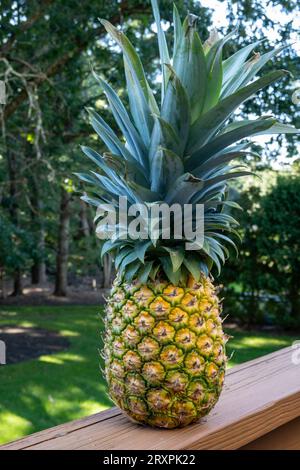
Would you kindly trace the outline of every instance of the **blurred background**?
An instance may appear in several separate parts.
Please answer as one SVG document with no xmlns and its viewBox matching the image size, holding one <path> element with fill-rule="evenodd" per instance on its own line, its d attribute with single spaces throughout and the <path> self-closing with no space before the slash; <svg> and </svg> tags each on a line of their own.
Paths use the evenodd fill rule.
<svg viewBox="0 0 300 470">
<path fill-rule="evenodd" d="M 103 150 L 102 145 L 88 125 L 85 107 L 92 106 L 110 122 L 111 117 L 101 90 L 91 74 L 92 68 L 105 77 L 126 102 L 122 61 L 119 48 L 109 40 L 98 18 L 103 17 L 122 28 L 137 48 L 149 77 L 158 89 L 160 81 L 156 35 L 149 1 L 135 0 L 20 0 L 16 1 L 2 0 L 0 10 L 0 80 L 5 83 L 6 99 L 0 106 L 0 336 L 7 346 L 7 364 L 0 367 L 0 443 L 108 407 L 112 404 L 105 394 L 105 385 L 98 369 L 103 296 L 110 287 L 114 274 L 109 255 L 100 263 L 100 241 L 94 237 L 93 212 L 79 197 L 84 189 L 72 173 L 89 169 L 89 163 L 80 150 L 80 144 Z M 233 253 L 217 280 L 224 298 L 224 311 L 228 333 L 235 337 L 230 343 L 231 365 L 288 345 L 300 335 L 300 181 L 299 136 L 277 137 L 256 138 L 252 148 L 262 157 L 248 161 L 258 176 L 234 185 L 235 199 L 246 209 L 236 214 L 241 223 L 240 233 L 243 240 L 238 258 Z M 189 10 L 200 17 L 199 26 L 201 38 L 206 40 L 212 26 L 224 35 L 239 24 L 239 33 L 235 39 L 226 44 L 224 57 L 255 40 L 262 39 L 258 52 L 263 53 L 271 47 L 286 46 L 277 58 L 268 63 L 264 69 L 285 68 L 291 76 L 272 86 L 244 105 L 239 114 L 254 118 L 262 114 L 274 114 L 282 121 L 300 127 L 299 3 L 295 0 L 203 0 L 177 0 L 176 4 L 182 16 Z M 160 1 L 165 32 L 171 38 L 172 1 Z"/>
</svg>

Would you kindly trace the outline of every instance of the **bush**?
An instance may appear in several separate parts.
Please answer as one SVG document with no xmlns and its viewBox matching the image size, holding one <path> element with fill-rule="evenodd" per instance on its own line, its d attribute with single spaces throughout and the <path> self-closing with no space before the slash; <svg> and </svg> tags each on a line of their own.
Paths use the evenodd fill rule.
<svg viewBox="0 0 300 470">
<path fill-rule="evenodd" d="M 300 176 L 279 176 L 275 186 L 264 196 L 260 196 L 259 191 L 252 190 L 241 196 L 241 203 L 245 208 L 241 222 L 243 241 L 238 259 L 229 262 L 224 271 L 222 282 L 230 288 L 227 289 L 224 310 L 245 323 L 274 323 L 289 327 L 300 327 L 300 180 Z M 235 286 L 239 286 L 239 289 L 244 296 L 239 295 Z"/>
<path fill-rule="evenodd" d="M 0 268 L 7 274 L 12 274 L 18 270 L 22 272 L 30 268 L 33 262 L 33 255 L 36 250 L 36 243 L 33 235 L 29 232 L 21 228 L 14 224 L 4 216 L 0 214 Z"/>
</svg>

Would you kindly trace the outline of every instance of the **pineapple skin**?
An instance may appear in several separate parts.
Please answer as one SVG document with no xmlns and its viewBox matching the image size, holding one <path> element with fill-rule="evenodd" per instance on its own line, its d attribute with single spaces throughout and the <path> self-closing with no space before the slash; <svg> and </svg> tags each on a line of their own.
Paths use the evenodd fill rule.
<svg viewBox="0 0 300 470">
<path fill-rule="evenodd" d="M 219 398 L 224 380 L 226 361 L 225 347 L 226 337 L 222 330 L 221 309 L 215 289 L 209 277 L 202 276 L 197 283 L 191 276 L 185 285 L 175 286 L 165 279 L 160 278 L 141 286 L 138 280 L 124 284 L 118 277 L 114 283 L 106 308 L 104 352 L 105 372 L 109 393 L 113 401 L 135 422 L 168 429 L 185 426 L 196 421 L 210 412 Z"/>
</svg>

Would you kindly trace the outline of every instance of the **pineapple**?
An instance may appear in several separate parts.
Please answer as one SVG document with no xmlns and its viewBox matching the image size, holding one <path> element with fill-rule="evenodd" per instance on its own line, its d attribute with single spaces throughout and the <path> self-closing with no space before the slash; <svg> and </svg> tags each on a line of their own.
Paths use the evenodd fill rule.
<svg viewBox="0 0 300 470">
<path fill-rule="evenodd" d="M 112 398 L 118 406 L 137 422 L 165 428 L 184 426 L 207 414 L 217 401 L 223 385 L 226 360 L 225 347 L 226 337 L 223 333 L 219 302 L 213 285 L 209 277 L 202 274 L 197 281 L 190 274 L 184 282 L 174 285 L 165 276 L 157 277 L 145 285 L 137 279 L 128 283 L 116 278 L 107 306 L 105 359 L 106 363 L 106 376 Z"/>
<path fill-rule="evenodd" d="M 192 251 L 187 250 L 185 237 L 176 239 L 172 230 L 168 239 L 111 237 L 103 243 L 102 254 L 112 253 L 118 273 L 107 302 L 104 354 L 106 377 L 111 398 L 134 422 L 165 428 L 185 427 L 208 413 L 216 403 L 222 390 L 226 364 L 225 346 L 227 338 L 222 329 L 221 308 L 211 274 L 214 265 L 218 272 L 229 253 L 228 246 L 235 247 L 236 221 L 225 208 L 238 206 L 228 199 L 228 180 L 251 174 L 241 161 L 250 154 L 248 137 L 260 134 L 300 132 L 291 126 L 279 123 L 271 116 L 262 116 L 255 120 L 235 120 L 233 114 L 242 103 L 260 90 L 285 76 L 287 71 L 276 70 L 256 79 L 257 74 L 266 62 L 283 49 L 277 49 L 261 55 L 255 51 L 260 42 L 246 46 L 223 61 L 222 48 L 237 31 L 222 37 L 214 30 L 203 44 L 197 32 L 197 18 L 190 13 L 182 23 L 175 5 L 173 54 L 171 58 L 161 24 L 157 0 L 151 0 L 157 28 L 162 77 L 160 105 L 148 82 L 142 64 L 133 46 L 122 32 L 106 21 L 102 22 L 107 31 L 122 49 L 129 102 L 127 107 L 107 82 L 95 74 L 106 96 L 122 138 L 94 110 L 89 110 L 91 124 L 108 149 L 103 154 L 84 146 L 83 151 L 99 169 L 95 172 L 78 174 L 80 179 L 92 185 L 92 189 L 81 198 L 98 208 L 109 202 L 118 214 L 120 210 L 119 196 L 126 196 L 131 204 L 142 203 L 149 207 L 156 203 L 204 205 L 204 242 Z M 106 230 L 101 224 L 97 229 L 98 233 Z"/>
</svg>

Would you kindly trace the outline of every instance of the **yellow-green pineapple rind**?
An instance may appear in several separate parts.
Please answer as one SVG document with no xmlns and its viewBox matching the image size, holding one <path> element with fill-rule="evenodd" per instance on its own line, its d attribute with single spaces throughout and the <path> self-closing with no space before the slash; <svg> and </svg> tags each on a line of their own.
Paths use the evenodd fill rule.
<svg viewBox="0 0 300 470">
<path fill-rule="evenodd" d="M 199 282 L 189 279 L 186 286 L 173 286 L 164 278 L 142 285 L 137 281 L 128 284 L 116 279 L 106 309 L 106 332 L 104 352 L 105 360 L 105 371 L 111 398 L 130 418 L 140 423 L 165 428 L 182 427 L 196 421 L 208 413 L 216 403 L 222 390 L 226 361 L 225 349 L 226 337 L 223 332 L 220 314 L 221 309 L 213 284 L 209 278 L 203 276 Z"/>
</svg>

